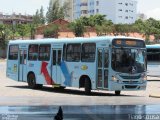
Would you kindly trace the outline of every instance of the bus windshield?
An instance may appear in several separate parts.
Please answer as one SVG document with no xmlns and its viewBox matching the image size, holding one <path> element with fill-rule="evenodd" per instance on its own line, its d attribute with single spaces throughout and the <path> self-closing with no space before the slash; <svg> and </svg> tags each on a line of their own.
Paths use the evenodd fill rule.
<svg viewBox="0 0 160 120">
<path fill-rule="evenodd" d="M 135 49 L 121 48 L 114 48 L 112 51 L 112 66 L 113 70 L 118 71 L 116 72 L 129 73 L 133 73 L 131 74 L 145 72 L 146 70 L 146 51 L 141 49 L 137 49 L 133 48 Z"/>
</svg>

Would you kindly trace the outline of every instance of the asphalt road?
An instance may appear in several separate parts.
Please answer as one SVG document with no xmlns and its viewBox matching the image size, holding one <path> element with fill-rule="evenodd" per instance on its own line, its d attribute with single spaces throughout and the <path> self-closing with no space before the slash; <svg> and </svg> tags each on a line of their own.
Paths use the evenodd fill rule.
<svg viewBox="0 0 160 120">
<path fill-rule="evenodd" d="M 144 105 L 159 104 L 160 102 L 159 98 L 153 98 L 148 96 L 151 94 L 159 94 L 160 88 L 160 83 L 159 78 L 148 78 L 152 81 L 148 81 L 147 90 L 145 91 L 122 91 L 121 96 L 115 96 L 114 92 L 104 91 L 93 91 L 91 95 L 87 97 L 84 93 L 83 89 L 73 88 L 67 88 L 63 90 L 58 90 L 48 86 L 43 87 L 43 89 L 39 90 L 33 90 L 28 88 L 27 83 L 25 83 L 14 81 L 8 78 L 6 78 L 6 73 L 5 75 L 6 69 L 6 62 L 2 61 L 0 63 L 0 97 L 0 105 Z"/>
<path fill-rule="evenodd" d="M 148 83 L 146 91 L 122 91 L 121 96 L 114 96 L 114 92 L 104 91 L 93 91 L 90 96 L 85 96 L 83 89 L 71 88 L 67 88 L 64 90 L 58 90 L 48 86 L 43 87 L 43 89 L 39 90 L 33 90 L 28 88 L 27 83 L 23 83 L 14 81 L 10 79 L 5 77 L 6 65 L 6 61 L 0 61 L 0 116 L 0 120 L 36 120 L 34 119 L 43 120 L 53 120 L 57 113 L 60 105 L 62 107 L 64 120 L 82 120 L 80 119 L 87 120 L 89 119 L 94 120 L 106 120 L 106 118 L 116 120 L 121 120 L 128 119 L 133 120 L 139 118 L 151 117 L 155 119 L 160 118 L 160 98 L 149 97 L 150 95 L 155 94 L 159 95 L 160 87 L 160 78 L 156 77 L 148 77 Z"/>
<path fill-rule="evenodd" d="M 116 105 L 117 106 L 113 105 L 108 106 L 104 105 L 94 105 L 92 106 L 61 106 L 62 110 L 62 115 L 60 116 L 63 116 L 64 120 L 159 120 L 160 118 L 159 110 L 160 106 L 160 105 L 133 105 L 135 106 L 127 105 L 120 105 L 122 106 Z M 11 107 L 0 107 L 0 114 L 1 112 L 0 118 L 4 119 L 13 120 L 36 120 L 34 119 L 41 120 L 53 120 L 57 115 L 58 109 L 59 111 L 59 106 L 29 106 L 25 107 L 23 106 L 17 107 L 13 106 Z"/>
</svg>

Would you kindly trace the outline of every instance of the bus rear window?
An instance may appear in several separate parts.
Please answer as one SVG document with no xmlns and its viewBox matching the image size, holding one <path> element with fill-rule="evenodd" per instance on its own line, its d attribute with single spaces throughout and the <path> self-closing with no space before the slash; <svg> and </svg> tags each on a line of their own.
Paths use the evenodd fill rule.
<svg viewBox="0 0 160 120">
<path fill-rule="evenodd" d="M 10 45 L 9 48 L 9 60 L 17 60 L 18 58 L 18 45 Z"/>
<path fill-rule="evenodd" d="M 95 43 L 84 43 L 82 46 L 82 62 L 94 62 L 95 60 L 95 55 L 96 47 Z"/>
<path fill-rule="evenodd" d="M 148 62 L 154 61 L 158 61 L 156 62 L 160 61 L 160 49 L 147 49 L 147 58 Z"/>
<path fill-rule="evenodd" d="M 28 60 L 33 60 L 34 61 L 38 59 L 38 45 L 29 45 L 29 51 Z"/>
</svg>

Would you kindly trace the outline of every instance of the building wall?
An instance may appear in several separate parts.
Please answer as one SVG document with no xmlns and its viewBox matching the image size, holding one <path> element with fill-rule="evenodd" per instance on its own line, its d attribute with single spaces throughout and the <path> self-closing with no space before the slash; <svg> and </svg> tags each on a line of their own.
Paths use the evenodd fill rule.
<svg viewBox="0 0 160 120">
<path fill-rule="evenodd" d="M 0 24 L 13 24 L 11 25 L 20 24 L 22 23 L 23 24 L 31 23 L 33 21 L 33 17 L 30 15 L 26 15 L 16 14 L 14 13 L 10 15 L 6 15 L 2 13 L 0 13 Z"/>
<path fill-rule="evenodd" d="M 137 9 L 137 2 L 134 0 L 73 0 L 73 19 L 76 19 L 82 16 L 86 16 L 98 14 L 106 15 L 106 18 L 112 20 L 112 22 L 116 24 L 121 23 L 125 23 L 129 24 L 134 23 L 136 19 Z"/>
<path fill-rule="evenodd" d="M 73 0 L 73 18 L 74 20 L 80 17 L 81 15 L 81 0 Z"/>
</svg>

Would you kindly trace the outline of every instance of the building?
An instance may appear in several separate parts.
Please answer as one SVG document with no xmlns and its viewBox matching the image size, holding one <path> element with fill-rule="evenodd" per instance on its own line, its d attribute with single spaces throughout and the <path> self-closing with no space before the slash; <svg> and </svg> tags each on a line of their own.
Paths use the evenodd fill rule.
<svg viewBox="0 0 160 120">
<path fill-rule="evenodd" d="M 72 20 L 76 19 L 82 16 L 88 16 L 98 14 L 106 15 L 106 18 L 110 20 L 112 20 L 112 22 L 116 24 L 121 23 L 126 24 L 124 23 L 129 24 L 134 23 L 137 17 L 136 18 L 137 10 L 137 1 L 133 0 L 72 0 L 68 2 L 73 2 L 73 4 L 71 4 L 71 9 L 72 7 L 73 12 L 69 13 L 74 17 L 70 19 Z M 69 0 L 65 0 L 67 1 Z"/>
<path fill-rule="evenodd" d="M 20 24 L 24 24 L 31 23 L 33 21 L 33 17 L 29 15 L 25 15 L 17 14 L 14 13 L 10 15 L 5 14 L 5 15 L 2 13 L 0 13 L 0 24 L 7 24 L 11 25 Z"/>
</svg>

